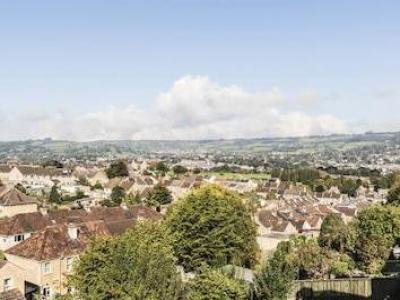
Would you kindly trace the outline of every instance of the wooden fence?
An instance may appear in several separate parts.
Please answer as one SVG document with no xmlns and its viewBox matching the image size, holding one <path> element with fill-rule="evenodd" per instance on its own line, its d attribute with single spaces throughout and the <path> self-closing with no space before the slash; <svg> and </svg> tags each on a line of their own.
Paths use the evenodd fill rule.
<svg viewBox="0 0 400 300">
<path fill-rule="evenodd" d="M 323 280 L 310 280 L 296 281 L 294 287 L 293 291 L 287 300 L 334 300 L 339 299 L 360 300 L 364 299 L 375 300 L 383 300 L 400 299 L 400 278 L 367 278 L 365 279 L 345 279 Z"/>
</svg>

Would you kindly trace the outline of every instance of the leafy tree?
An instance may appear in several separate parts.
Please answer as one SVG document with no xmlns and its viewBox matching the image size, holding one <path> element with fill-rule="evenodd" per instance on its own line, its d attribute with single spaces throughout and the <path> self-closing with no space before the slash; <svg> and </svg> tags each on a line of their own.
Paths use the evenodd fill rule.
<svg viewBox="0 0 400 300">
<path fill-rule="evenodd" d="M 391 206 L 384 207 L 375 205 L 362 210 L 357 217 L 357 241 L 355 247 L 355 253 L 357 258 L 360 263 L 362 268 L 368 272 L 374 273 L 378 273 L 384 262 L 389 256 L 391 248 L 400 236 L 400 217 L 399 208 L 389 207 Z"/>
<path fill-rule="evenodd" d="M 195 168 L 192 170 L 193 174 L 200 174 L 201 173 L 201 169 L 199 168 Z"/>
<path fill-rule="evenodd" d="M 100 182 L 96 182 L 96 183 L 93 187 L 94 190 L 103 190 L 103 187 L 101 183 Z"/>
<path fill-rule="evenodd" d="M 331 263 L 331 253 L 326 249 L 320 247 L 315 239 L 307 239 L 303 237 L 299 237 L 292 240 L 294 246 L 294 250 L 291 254 L 292 263 L 298 271 L 297 279 L 320 279 L 324 277 L 329 274 L 330 267 Z"/>
<path fill-rule="evenodd" d="M 317 185 L 315 188 L 315 192 L 318 193 L 323 193 L 325 191 L 325 187 L 324 186 L 320 184 L 321 185 Z"/>
<path fill-rule="evenodd" d="M 97 238 L 91 243 L 86 251 L 82 254 L 74 267 L 74 273 L 71 277 L 69 282 L 74 291 L 75 298 L 84 300 L 107 299 L 143 299 L 156 300 L 161 299 L 170 300 L 177 299 L 180 289 L 180 285 L 172 249 L 170 235 L 163 226 L 155 223 L 144 222 L 136 225 L 133 229 L 120 236 L 109 238 Z"/>
<path fill-rule="evenodd" d="M 346 194 L 352 197 L 353 197 L 356 195 L 356 191 L 359 187 L 361 185 L 360 182 L 358 182 L 352 179 L 348 178 L 341 178 L 340 182 L 339 183 L 339 189 L 342 194 Z"/>
<path fill-rule="evenodd" d="M 289 260 L 289 255 L 292 250 L 292 246 L 290 242 L 285 241 L 279 243 L 277 249 L 274 253 L 273 256 L 262 264 L 260 269 L 255 274 L 255 291 L 258 299 L 286 300 L 288 294 L 292 288 L 293 282 L 295 280 L 297 271 L 290 259 Z"/>
<path fill-rule="evenodd" d="M 243 300 L 248 299 L 249 289 L 245 282 L 230 277 L 219 270 L 205 269 L 192 280 L 188 283 L 187 290 L 187 299 L 190 300 Z"/>
<path fill-rule="evenodd" d="M 106 170 L 107 177 L 110 179 L 117 177 L 124 177 L 129 176 L 129 172 L 126 163 L 122 161 L 116 161 L 118 162 L 113 162 Z"/>
<path fill-rule="evenodd" d="M 365 236 L 361 235 L 358 239 L 356 243 L 356 254 L 358 259 L 360 263 L 361 268 L 369 274 L 375 274 L 380 273 L 384 265 L 385 261 L 389 258 L 392 242 L 383 236 L 382 235 L 372 234 L 373 235 Z"/>
<path fill-rule="evenodd" d="M 142 198 L 141 200 L 140 193 L 138 192 L 134 193 L 131 193 L 125 197 L 124 202 L 130 205 L 137 204 L 143 203 L 142 202 Z"/>
<path fill-rule="evenodd" d="M 180 165 L 175 165 L 173 168 L 173 172 L 176 174 L 184 174 L 188 172 L 188 169 Z"/>
<path fill-rule="evenodd" d="M 85 186 L 89 186 L 89 183 L 87 178 L 85 177 L 79 177 L 78 182 L 80 185 Z"/>
<path fill-rule="evenodd" d="M 171 192 L 164 186 L 159 184 L 156 184 L 150 192 L 148 197 L 148 201 L 147 201 L 150 206 L 155 206 L 157 207 L 161 205 L 170 204 L 173 200 Z"/>
<path fill-rule="evenodd" d="M 391 188 L 388 194 L 387 199 L 388 203 L 398 206 L 400 205 L 400 186 L 396 186 L 392 188 Z"/>
<path fill-rule="evenodd" d="M 165 162 L 161 161 L 160 161 L 158 162 L 157 162 L 155 166 L 155 170 L 159 173 L 164 174 L 168 172 L 169 170 L 169 169 Z"/>
<path fill-rule="evenodd" d="M 319 238 L 319 243 L 321 247 L 326 247 L 338 251 L 342 253 L 348 250 L 352 251 L 354 247 L 355 237 L 355 230 L 354 226 L 350 225 L 346 225 L 340 217 L 340 216 L 335 214 L 331 214 L 326 217 L 322 223 Z"/>
<path fill-rule="evenodd" d="M 353 259 L 348 255 L 347 254 L 343 254 L 337 253 L 339 254 L 334 255 L 332 259 L 330 273 L 336 276 L 337 277 L 346 277 L 350 275 L 351 273 L 355 268 L 355 263 Z"/>
<path fill-rule="evenodd" d="M 119 206 L 124 198 L 125 198 L 125 191 L 122 187 L 118 186 L 115 186 L 112 190 L 110 199 L 111 197 L 112 206 Z"/>
<path fill-rule="evenodd" d="M 56 185 L 53 185 L 51 189 L 51 191 L 49 197 L 49 201 L 50 203 L 59 204 L 61 203 L 61 196 Z"/>
<path fill-rule="evenodd" d="M 218 266 L 229 264 L 250 267 L 257 261 L 258 249 L 256 238 L 257 233 L 255 225 L 252 221 L 250 212 L 243 200 L 237 193 L 231 192 L 219 186 L 209 185 L 194 190 L 182 198 L 168 213 L 166 223 L 174 237 L 174 249 L 179 263 L 188 271 L 196 270 L 203 265 Z"/>
</svg>

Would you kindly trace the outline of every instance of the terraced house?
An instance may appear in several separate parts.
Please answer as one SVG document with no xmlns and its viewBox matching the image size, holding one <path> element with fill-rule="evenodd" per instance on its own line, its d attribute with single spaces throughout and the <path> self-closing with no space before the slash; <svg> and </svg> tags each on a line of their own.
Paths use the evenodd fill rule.
<svg viewBox="0 0 400 300">
<path fill-rule="evenodd" d="M 159 220 L 161 215 L 149 208 L 141 206 L 134 206 L 130 207 L 117 207 L 113 208 L 97 207 L 90 211 L 82 210 L 66 210 L 50 211 L 46 214 L 26 214 L 15 216 L 12 220 L 0 224 L 0 231 L 4 230 L 3 226 L 8 226 L 9 230 L 19 229 L 13 233 L 32 230 L 38 230 L 25 236 L 27 237 L 5 251 L 6 261 L 0 265 L 0 283 L 4 286 L 0 287 L 3 291 L 16 289 L 28 299 L 34 299 L 34 295 L 39 295 L 44 299 L 49 299 L 58 294 L 65 294 L 68 290 L 66 283 L 67 275 L 71 273 L 74 260 L 84 251 L 92 236 L 111 236 L 121 234 L 141 220 Z"/>
</svg>

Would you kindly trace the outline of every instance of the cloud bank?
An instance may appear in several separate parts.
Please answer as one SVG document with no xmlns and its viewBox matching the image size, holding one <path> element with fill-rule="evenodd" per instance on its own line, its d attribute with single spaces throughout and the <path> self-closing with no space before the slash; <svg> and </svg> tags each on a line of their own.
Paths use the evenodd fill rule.
<svg viewBox="0 0 400 300">
<path fill-rule="evenodd" d="M 26 111 L 16 116 L 2 117 L 0 121 L 0 139 L 19 139 L 51 137 L 57 139 L 79 140 L 120 139 L 205 139 L 271 137 L 284 136 L 302 136 L 320 134 L 342 133 L 347 132 L 347 126 L 345 122 L 330 114 L 309 115 L 301 111 L 283 111 L 279 108 L 287 101 L 280 89 L 276 87 L 260 93 L 251 93 L 235 85 L 224 86 L 212 81 L 208 77 L 196 76 L 185 76 L 176 81 L 169 90 L 160 94 L 152 103 L 148 109 L 140 109 L 133 105 L 121 108 L 113 107 L 103 111 L 95 111 L 83 114 L 71 114 L 64 112 L 49 112 L 44 109 L 37 108 Z M 313 105 L 319 96 L 315 93 L 311 92 L 299 97 L 298 101 L 304 104 Z"/>
</svg>

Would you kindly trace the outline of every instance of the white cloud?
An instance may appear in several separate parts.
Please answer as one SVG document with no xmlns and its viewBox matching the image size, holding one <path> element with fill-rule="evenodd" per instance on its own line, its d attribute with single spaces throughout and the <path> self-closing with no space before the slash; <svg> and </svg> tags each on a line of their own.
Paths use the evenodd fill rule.
<svg viewBox="0 0 400 300">
<path fill-rule="evenodd" d="M 123 108 L 111 107 L 104 111 L 97 111 L 80 115 L 58 112 L 50 113 L 36 109 L 30 112 L 30 117 L 24 113 L 13 119 L 6 120 L 7 126 L 1 126 L 0 133 L 5 139 L 37 138 L 50 137 L 59 139 L 80 140 L 111 139 L 188 139 L 233 138 L 284 136 L 301 136 L 315 134 L 343 133 L 347 130 L 345 122 L 331 115 L 320 115 L 312 116 L 300 111 L 281 112 L 279 108 L 284 101 L 283 93 L 276 87 L 262 93 L 250 93 L 237 86 L 222 86 L 205 77 L 193 76 L 185 76 L 175 82 L 169 90 L 159 95 L 149 109 L 145 110 L 137 108 L 133 105 Z M 315 99 L 315 94 L 310 94 L 308 98 Z"/>
</svg>

